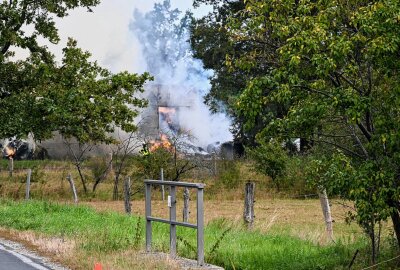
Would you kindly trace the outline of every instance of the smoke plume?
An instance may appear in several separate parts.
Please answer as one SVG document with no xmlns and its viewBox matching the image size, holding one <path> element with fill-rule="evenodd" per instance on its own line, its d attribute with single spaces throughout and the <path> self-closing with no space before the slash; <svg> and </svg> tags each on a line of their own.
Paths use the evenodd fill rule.
<svg viewBox="0 0 400 270">
<path fill-rule="evenodd" d="M 189 44 L 191 13 L 187 12 L 183 14 L 177 9 L 171 9 L 170 0 L 166 0 L 162 3 L 157 3 L 150 12 L 143 13 L 136 9 L 133 15 L 133 19 L 130 24 L 130 29 L 139 41 L 146 69 L 154 78 L 154 83 L 147 85 L 146 96 L 150 102 L 147 114 L 151 114 L 150 110 L 154 111 L 155 107 L 160 105 L 165 106 L 179 107 L 179 125 L 185 130 L 189 131 L 197 140 L 194 144 L 204 147 L 211 143 L 218 141 L 222 142 L 232 140 L 232 135 L 229 131 L 230 121 L 224 113 L 212 114 L 208 108 L 203 102 L 203 98 L 210 90 L 209 78 L 213 75 L 212 71 L 204 69 L 201 61 L 193 58 L 193 54 Z"/>
</svg>

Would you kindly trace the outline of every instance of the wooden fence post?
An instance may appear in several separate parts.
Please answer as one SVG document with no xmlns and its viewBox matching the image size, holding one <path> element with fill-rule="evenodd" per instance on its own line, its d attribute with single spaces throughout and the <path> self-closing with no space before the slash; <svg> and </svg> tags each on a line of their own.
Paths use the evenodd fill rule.
<svg viewBox="0 0 400 270">
<path fill-rule="evenodd" d="M 189 188 L 185 187 L 184 189 L 183 196 L 184 201 L 183 202 L 183 222 L 188 222 L 189 220 L 189 216 L 190 212 L 189 209 L 189 205 L 190 197 Z"/>
<path fill-rule="evenodd" d="M 68 174 L 67 179 L 70 184 L 71 189 L 73 193 L 74 201 L 75 204 L 79 203 L 78 202 L 78 198 L 77 193 L 73 179 L 71 175 L 72 174 Z"/>
<path fill-rule="evenodd" d="M 254 213 L 254 207 L 255 199 L 254 201 L 255 195 L 255 183 L 253 182 L 247 182 L 245 186 L 245 192 L 244 209 L 244 213 L 243 218 L 244 216 L 244 222 L 247 223 L 249 229 L 251 229 L 253 226 L 255 216 Z"/>
<path fill-rule="evenodd" d="M 328 198 L 325 187 L 324 188 L 320 190 L 319 195 L 321 206 L 323 212 L 326 228 L 327 236 L 329 241 L 333 241 L 333 222 Z"/>
<path fill-rule="evenodd" d="M 10 156 L 9 159 L 8 166 L 9 172 L 9 176 L 12 177 L 13 175 L 14 165 L 14 161 L 13 157 Z"/>
<path fill-rule="evenodd" d="M 26 188 L 26 194 L 25 199 L 28 200 L 30 199 L 30 188 L 31 178 L 32 170 L 30 169 L 28 169 L 27 172 Z"/>
<path fill-rule="evenodd" d="M 125 211 L 127 214 L 131 214 L 131 181 L 130 177 L 128 177 L 125 179 L 124 186 L 124 199 Z"/>
</svg>

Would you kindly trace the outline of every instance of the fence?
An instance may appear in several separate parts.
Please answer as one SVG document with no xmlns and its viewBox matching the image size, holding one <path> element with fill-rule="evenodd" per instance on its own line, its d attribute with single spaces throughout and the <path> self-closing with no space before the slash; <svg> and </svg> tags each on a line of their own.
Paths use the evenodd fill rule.
<svg viewBox="0 0 400 270">
<path fill-rule="evenodd" d="M 204 265 L 204 207 L 203 203 L 204 189 L 205 184 L 197 183 L 177 182 L 171 181 L 145 180 L 145 204 L 146 226 L 146 248 L 147 252 L 151 252 L 152 232 L 152 222 L 160 222 L 170 224 L 170 253 L 171 257 L 176 257 L 176 247 L 177 243 L 176 226 L 182 226 L 197 229 L 197 264 L 200 266 Z M 178 222 L 176 219 L 176 187 L 197 188 L 197 222 L 194 224 L 187 222 Z M 151 186 L 154 185 L 169 186 L 170 195 L 168 197 L 168 204 L 170 211 L 169 220 L 160 218 L 152 217 L 151 214 Z"/>
</svg>

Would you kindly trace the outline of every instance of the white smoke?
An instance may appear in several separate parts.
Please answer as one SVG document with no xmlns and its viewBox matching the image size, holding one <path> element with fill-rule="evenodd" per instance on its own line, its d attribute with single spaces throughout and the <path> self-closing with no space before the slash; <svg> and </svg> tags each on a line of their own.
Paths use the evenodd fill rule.
<svg viewBox="0 0 400 270">
<path fill-rule="evenodd" d="M 154 83 L 148 87 L 147 93 L 150 103 L 154 102 L 153 96 L 157 95 L 171 106 L 179 106 L 179 124 L 183 129 L 188 131 L 197 139 L 196 144 L 205 148 L 208 144 L 218 141 L 225 142 L 233 139 L 229 129 L 231 122 L 226 115 L 221 113 L 213 114 L 203 102 L 203 98 L 209 91 L 211 87 L 209 79 L 214 73 L 210 70 L 205 70 L 201 61 L 193 58 L 189 42 L 189 29 L 191 18 L 191 13 L 182 14 L 178 9 L 171 9 L 170 0 L 165 1 L 154 5 L 154 9 L 144 14 L 136 9 L 133 15 L 133 19 L 130 25 L 130 29 L 137 38 L 140 44 L 140 49 L 145 63 L 141 63 L 154 78 Z M 154 106 L 150 106 L 148 110 L 154 110 Z M 156 91 L 155 85 L 159 86 Z"/>
</svg>

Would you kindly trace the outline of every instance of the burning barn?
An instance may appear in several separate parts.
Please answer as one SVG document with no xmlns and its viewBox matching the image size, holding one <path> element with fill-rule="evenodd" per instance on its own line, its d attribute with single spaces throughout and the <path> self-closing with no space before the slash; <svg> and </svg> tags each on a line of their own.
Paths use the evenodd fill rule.
<svg viewBox="0 0 400 270">
<path fill-rule="evenodd" d="M 241 155 L 240 150 L 238 145 L 231 142 L 224 142 L 222 143 L 213 141 L 214 137 L 210 133 L 210 131 L 218 133 L 219 127 L 210 126 L 209 119 L 209 112 L 200 110 L 195 106 L 198 106 L 198 94 L 194 91 L 188 91 L 181 86 L 167 85 L 149 85 L 148 95 L 149 105 L 143 113 L 143 122 L 140 127 L 141 132 L 149 136 L 149 150 L 153 151 L 159 147 L 170 149 L 173 145 L 178 143 L 180 150 L 186 154 L 193 155 L 221 155 L 221 158 L 230 159 Z"/>
</svg>

